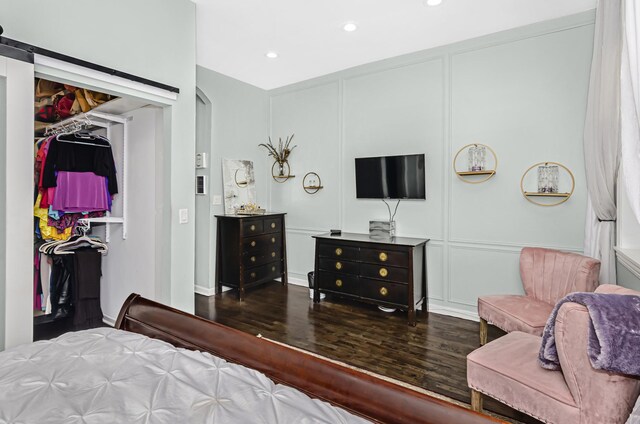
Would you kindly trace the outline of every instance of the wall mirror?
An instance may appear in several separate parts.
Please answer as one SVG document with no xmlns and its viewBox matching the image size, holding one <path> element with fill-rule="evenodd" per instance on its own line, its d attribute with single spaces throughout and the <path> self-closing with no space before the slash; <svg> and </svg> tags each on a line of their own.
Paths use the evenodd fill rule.
<svg viewBox="0 0 640 424">
<path fill-rule="evenodd" d="M 253 162 L 248 160 L 223 159 L 223 174 L 224 196 L 225 214 L 235 214 L 237 209 L 241 206 L 251 203 L 256 203 L 255 183 Z"/>
</svg>

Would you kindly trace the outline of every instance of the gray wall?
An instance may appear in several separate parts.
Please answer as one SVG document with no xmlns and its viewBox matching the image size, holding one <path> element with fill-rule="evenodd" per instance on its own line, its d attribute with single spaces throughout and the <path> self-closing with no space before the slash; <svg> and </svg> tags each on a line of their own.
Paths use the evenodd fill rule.
<svg viewBox="0 0 640 424">
<path fill-rule="evenodd" d="M 426 152 L 427 160 L 427 201 L 403 201 L 396 218 L 399 235 L 431 238 L 428 249 L 430 303 L 440 311 L 474 317 L 477 296 L 488 294 L 522 293 L 518 267 L 519 250 L 528 244 L 582 252 L 586 200 L 582 139 L 592 47 L 594 13 L 585 13 L 354 68 L 269 92 L 270 132 L 272 139 L 294 133 L 298 146 L 289 160 L 296 178 L 284 184 L 268 182 L 270 209 L 287 211 L 289 271 L 302 284 L 306 273 L 313 268 L 313 235 L 333 228 L 366 233 L 369 219 L 384 219 L 388 214 L 382 202 L 355 199 L 354 157 Z M 520 177 L 529 166 L 541 161 L 558 161 L 568 166 L 576 176 L 576 191 L 569 201 L 559 207 L 539 207 L 528 202 L 520 193 Z M 481 142 L 494 148 L 499 158 L 498 172 L 490 182 L 477 185 L 465 184 L 455 176 L 451 164 L 456 151 L 466 143 Z M 313 196 L 302 191 L 301 177 L 310 170 L 320 174 L 325 189 Z M 252 139 L 245 151 L 254 156 L 257 141 Z M 263 151 L 255 163 L 270 166 Z"/>
<path fill-rule="evenodd" d="M 193 311 L 194 257 L 194 193 L 195 109 L 195 5 L 188 0 L 116 0 L 107 2 L 99 0 L 45 2 L 34 0 L 0 0 L 0 19 L 5 31 L 5 36 L 181 88 L 179 98 L 165 118 L 165 150 L 164 209 L 168 224 L 163 233 L 162 281 L 159 299 L 188 311 Z M 181 207 L 189 209 L 192 219 L 188 225 L 178 225 L 178 211 Z"/>
<path fill-rule="evenodd" d="M 640 278 L 619 261 L 617 261 L 617 284 L 621 286 L 635 290 L 640 291 Z"/>
<path fill-rule="evenodd" d="M 210 164 L 207 170 L 198 170 L 198 174 L 208 175 L 210 184 L 209 194 L 196 199 L 198 226 L 196 240 L 196 291 L 203 294 L 213 294 L 215 246 L 215 221 L 214 214 L 224 214 L 223 205 L 212 206 L 212 195 L 222 195 L 222 158 L 253 160 L 255 173 L 257 200 L 260 205 L 266 206 L 269 181 L 266 177 L 268 163 L 264 159 L 265 153 L 259 150 L 257 145 L 266 141 L 268 133 L 268 123 L 267 92 L 258 88 L 202 67 L 197 66 L 197 86 L 201 94 L 211 105 L 201 104 L 198 109 L 198 151 L 210 152 Z M 201 120 L 201 114 L 210 121 Z"/>
<path fill-rule="evenodd" d="M 5 334 L 5 324 L 7 321 L 5 308 L 6 298 L 6 282 L 4 277 L 6 274 L 5 252 L 6 246 L 5 240 L 6 236 L 4 223 L 0 226 L 0 276 L 4 276 L 0 279 L 0 351 L 4 350 Z M 6 79 L 0 76 L 0 128 L 6 128 L 6 110 L 7 106 Z M 6 184 L 0 184 L 0 222 L 5 222 L 7 218 L 6 213 Z M 6 131 L 2 130 L 0 133 L 0 163 L 6 163 Z M 6 181 L 6 169 L 0 169 L 0 175 L 3 181 Z"/>
</svg>

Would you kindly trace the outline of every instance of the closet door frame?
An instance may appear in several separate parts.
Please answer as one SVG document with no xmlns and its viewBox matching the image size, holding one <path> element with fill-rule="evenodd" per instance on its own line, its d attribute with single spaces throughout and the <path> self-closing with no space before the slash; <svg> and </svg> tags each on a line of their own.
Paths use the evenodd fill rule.
<svg viewBox="0 0 640 424">
<path fill-rule="evenodd" d="M 33 162 L 34 150 L 33 145 L 34 123 L 33 115 L 34 77 L 33 55 L 3 45 L 0 51 L 0 78 L 4 94 L 0 101 L 4 101 L 0 119 L 0 156 L 2 163 L 0 170 L 4 182 L 0 188 L 0 273 L 0 346 L 0 350 L 32 341 L 33 333 L 33 221 Z"/>
</svg>

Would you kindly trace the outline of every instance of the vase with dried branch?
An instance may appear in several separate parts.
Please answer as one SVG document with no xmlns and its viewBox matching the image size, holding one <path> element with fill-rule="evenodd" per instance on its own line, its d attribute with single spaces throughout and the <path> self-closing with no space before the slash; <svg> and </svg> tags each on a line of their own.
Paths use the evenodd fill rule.
<svg viewBox="0 0 640 424">
<path fill-rule="evenodd" d="M 268 144 L 262 143 L 258 145 L 267 149 L 269 156 L 273 157 L 279 166 L 279 177 L 286 177 L 284 174 L 284 167 L 287 162 L 288 164 L 288 158 L 292 151 L 298 145 L 291 146 L 291 141 L 293 140 L 294 134 L 290 136 L 286 137 L 284 143 L 280 136 L 277 148 L 273 143 L 269 136 L 269 140 Z"/>
</svg>

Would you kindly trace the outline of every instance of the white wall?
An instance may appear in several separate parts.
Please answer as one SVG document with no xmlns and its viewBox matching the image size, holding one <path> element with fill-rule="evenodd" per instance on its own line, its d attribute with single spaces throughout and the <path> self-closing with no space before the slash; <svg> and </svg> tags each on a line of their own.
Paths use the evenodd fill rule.
<svg viewBox="0 0 640 424">
<path fill-rule="evenodd" d="M 366 233 L 369 220 L 387 217 L 386 207 L 380 202 L 355 199 L 354 158 L 364 156 L 427 153 L 427 201 L 403 201 L 396 218 L 399 235 L 432 238 L 428 248 L 429 294 L 431 303 L 437 310 L 475 317 L 477 296 L 487 294 L 522 293 L 518 267 L 519 249 L 530 245 L 582 251 L 586 198 L 582 142 L 593 34 L 594 16 L 591 12 L 366 65 L 298 84 L 270 91 L 270 133 L 273 139 L 294 133 L 297 146 L 290 158 L 295 178 L 281 185 L 271 181 L 268 186 L 271 209 L 287 212 L 289 268 L 292 277 L 302 283 L 313 266 L 313 235 L 333 228 Z M 531 204 L 520 194 L 520 177 L 529 166 L 542 161 L 558 161 L 568 166 L 576 176 L 576 189 L 569 201 L 559 207 L 541 207 Z M 473 185 L 462 183 L 452 171 L 452 158 L 461 146 L 475 142 L 486 143 L 496 151 L 500 164 L 496 176 L 485 184 Z M 309 171 L 319 172 L 325 189 L 315 196 L 302 191 L 302 176 Z M 256 151 L 256 140 L 246 146 L 248 155 Z M 264 153 L 260 160 L 265 168 L 271 164 Z"/>
<path fill-rule="evenodd" d="M 268 134 L 268 124 L 267 93 L 263 90 L 199 66 L 197 66 L 197 86 L 201 93 L 211 105 L 200 104 L 199 111 L 209 122 L 199 120 L 198 125 L 199 133 L 198 150 L 211 153 L 209 168 L 205 170 L 198 170 L 197 174 L 209 176 L 209 195 L 197 197 L 197 248 L 195 265 L 196 269 L 196 292 L 207 295 L 213 294 L 215 265 L 215 214 L 224 214 L 223 205 L 212 205 L 213 195 L 223 196 L 222 173 L 222 158 L 253 160 L 256 179 L 257 203 L 266 207 L 268 200 L 268 181 L 265 175 L 269 165 L 264 160 L 264 152 L 257 148 L 259 143 L 265 142 Z"/>
<path fill-rule="evenodd" d="M 106 2 L 99 0 L 45 2 L 34 0 L 0 0 L 1 23 L 5 31 L 4 36 L 180 88 L 177 102 L 165 111 L 163 137 L 165 149 L 162 184 L 164 194 L 162 211 L 166 225 L 162 232 L 160 244 L 163 250 L 158 261 L 162 269 L 158 276 L 160 289 L 157 298 L 170 305 L 188 311 L 193 311 L 195 225 L 193 219 L 186 225 L 178 223 L 178 209 L 187 208 L 192 218 L 195 211 L 193 183 L 194 179 L 195 125 L 195 4 L 188 0 L 118 0 Z M 66 30 L 51 30 L 65 22 Z"/>
</svg>

